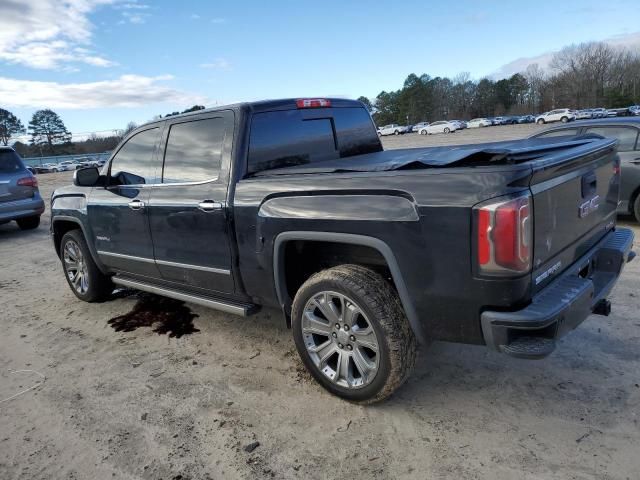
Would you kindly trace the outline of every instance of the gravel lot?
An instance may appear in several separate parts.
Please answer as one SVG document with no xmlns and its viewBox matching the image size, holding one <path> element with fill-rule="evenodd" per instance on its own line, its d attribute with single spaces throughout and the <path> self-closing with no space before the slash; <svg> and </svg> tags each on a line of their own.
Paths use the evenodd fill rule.
<svg viewBox="0 0 640 480">
<path fill-rule="evenodd" d="M 176 479 L 295 478 L 614 479 L 636 479 L 640 470 L 640 316 L 640 260 L 628 265 L 613 295 L 613 314 L 609 317 L 590 317 L 580 328 L 564 339 L 555 354 L 542 361 L 523 361 L 496 354 L 481 347 L 437 343 L 422 352 L 412 378 L 388 402 L 372 407 L 353 406 L 326 393 L 304 372 L 278 311 L 266 311 L 249 318 L 234 317 L 193 305 L 164 304 L 164 321 L 145 326 L 153 316 L 139 311 L 153 307 L 148 298 L 124 292 L 103 304 L 83 304 L 71 294 L 48 236 L 48 210 L 38 231 L 21 232 L 14 223 L 0 226 L 0 452 L 0 479 Z M 517 125 L 425 137 L 416 134 L 383 138 L 386 148 L 451 144 L 522 137 L 540 129 L 535 125 Z M 71 181 L 71 172 L 39 176 L 43 196 L 48 199 L 53 189 Z M 43 381 L 38 372 L 47 378 L 42 385 L 12 400 L 2 401 Z M 634 229 L 640 239 L 640 228 L 628 218 L 619 222 Z M 244 450 L 252 442 L 260 442 L 252 452 Z M 163 333 L 167 324 L 178 337 Z M 137 306 L 139 315 L 127 315 Z"/>
</svg>

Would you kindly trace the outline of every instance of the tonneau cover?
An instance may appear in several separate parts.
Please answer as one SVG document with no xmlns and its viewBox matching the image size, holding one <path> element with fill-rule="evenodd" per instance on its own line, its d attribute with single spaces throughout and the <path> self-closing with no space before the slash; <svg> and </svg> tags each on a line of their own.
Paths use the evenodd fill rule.
<svg viewBox="0 0 640 480">
<path fill-rule="evenodd" d="M 259 176 L 345 172 L 370 172 L 409 169 L 443 167 L 458 166 L 481 166 L 519 163 L 540 158 L 559 151 L 599 142 L 606 143 L 611 142 L 598 135 L 588 134 L 576 136 L 560 136 L 548 138 L 536 138 L 477 144 L 389 150 L 337 159 L 262 171 L 254 175 Z"/>
</svg>

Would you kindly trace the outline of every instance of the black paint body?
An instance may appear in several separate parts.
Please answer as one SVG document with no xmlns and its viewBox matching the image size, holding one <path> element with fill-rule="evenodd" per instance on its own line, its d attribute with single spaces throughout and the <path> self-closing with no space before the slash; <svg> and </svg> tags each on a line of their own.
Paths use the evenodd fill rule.
<svg viewBox="0 0 640 480">
<path fill-rule="evenodd" d="M 523 163 L 476 166 L 458 166 L 389 171 L 247 176 L 247 160 L 252 116 L 259 112 L 296 109 L 295 99 L 237 105 L 164 119 L 150 125 L 162 130 L 153 158 L 157 179 L 161 175 L 164 146 L 171 123 L 220 115 L 228 120 L 219 177 L 208 182 L 186 185 L 167 185 L 67 187 L 55 191 L 52 198 L 54 239 L 60 226 L 75 222 L 81 226 L 96 261 L 103 272 L 123 275 L 182 291 L 235 301 L 282 308 L 288 313 L 291 299 L 280 269 L 285 250 L 282 238 L 310 237 L 325 241 L 328 233 L 352 243 L 367 237 L 396 268 L 395 282 L 410 320 L 422 337 L 466 343 L 484 344 L 480 318 L 484 310 L 508 311 L 523 308 L 547 282 L 535 286 L 532 279 L 561 258 L 563 270 L 614 227 L 619 185 L 613 173 L 615 142 L 604 140 Z M 495 197 L 526 192 L 532 193 L 534 216 L 534 271 L 515 278 L 481 277 L 476 271 L 473 205 Z M 581 194 L 577 189 L 584 172 L 596 170 L 602 206 L 588 220 L 577 217 Z M 220 210 L 203 213 L 197 205 L 204 200 L 220 202 Z M 358 102 L 332 99 L 332 108 L 363 107 Z M 127 205 L 137 198 L 147 206 L 141 210 L 133 210 Z M 188 264 L 210 270 L 184 269 L 166 263 Z M 109 176 L 109 162 L 101 174 Z M 383 153 L 393 158 L 393 150 Z"/>
</svg>

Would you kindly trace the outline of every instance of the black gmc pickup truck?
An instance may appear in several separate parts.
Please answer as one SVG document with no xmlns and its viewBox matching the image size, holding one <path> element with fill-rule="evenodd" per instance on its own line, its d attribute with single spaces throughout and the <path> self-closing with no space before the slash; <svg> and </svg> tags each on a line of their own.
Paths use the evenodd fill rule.
<svg viewBox="0 0 640 480">
<path fill-rule="evenodd" d="M 553 352 L 557 339 L 581 323 L 591 313 L 607 315 L 611 307 L 607 299 L 626 262 L 632 259 L 633 232 L 615 226 L 621 171 L 615 141 L 597 136 L 559 137 L 472 145 L 383 151 L 370 115 L 361 103 L 342 99 L 294 99 L 238 104 L 166 118 L 138 127 L 123 140 L 102 170 L 91 168 L 75 171 L 74 184 L 52 194 L 52 237 L 70 287 L 77 297 L 88 302 L 106 300 L 117 284 L 247 316 L 262 305 L 281 308 L 304 364 L 324 388 L 351 401 L 366 403 L 384 399 L 405 381 L 415 361 L 417 345 L 433 339 L 484 345 L 518 358 L 541 358 Z"/>
</svg>

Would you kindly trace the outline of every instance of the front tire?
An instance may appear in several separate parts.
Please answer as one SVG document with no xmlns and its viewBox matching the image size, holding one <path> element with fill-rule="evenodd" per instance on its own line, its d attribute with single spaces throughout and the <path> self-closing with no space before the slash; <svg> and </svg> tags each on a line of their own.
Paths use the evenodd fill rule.
<svg viewBox="0 0 640 480">
<path fill-rule="evenodd" d="M 98 302 L 106 300 L 112 292 L 114 287 L 110 277 L 102 273 L 94 262 L 84 237 L 80 230 L 71 230 L 62 237 L 60 245 L 60 254 L 66 279 L 73 293 L 80 299 L 87 302 Z"/>
<path fill-rule="evenodd" d="M 21 230 L 29 230 L 36 229 L 40 224 L 40 215 L 35 215 L 37 216 L 33 216 L 17 219 L 16 221 L 18 225 Z"/>
<path fill-rule="evenodd" d="M 443 131 L 444 131 L 445 135 L 446 134 L 450 133 L 450 129 L 447 127 L 445 127 Z"/>
<path fill-rule="evenodd" d="M 343 265 L 319 272 L 308 279 L 297 292 L 292 306 L 292 324 L 294 340 L 299 354 L 306 368 L 326 390 L 349 401 L 365 404 L 381 401 L 391 395 L 407 378 L 415 362 L 417 347 L 416 339 L 405 315 L 397 293 L 385 279 L 371 270 L 357 265 Z"/>
<path fill-rule="evenodd" d="M 567 123 L 568 121 L 568 117 L 562 117 L 561 120 L 562 123 Z"/>
</svg>

